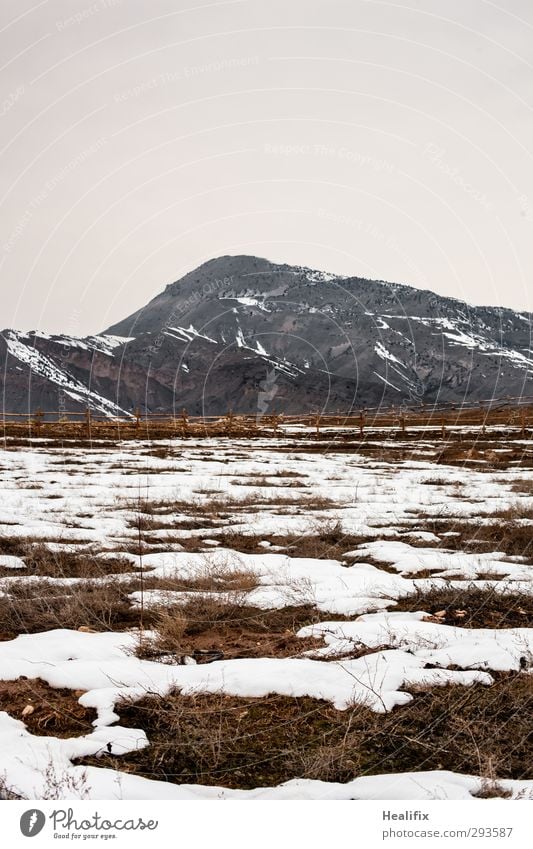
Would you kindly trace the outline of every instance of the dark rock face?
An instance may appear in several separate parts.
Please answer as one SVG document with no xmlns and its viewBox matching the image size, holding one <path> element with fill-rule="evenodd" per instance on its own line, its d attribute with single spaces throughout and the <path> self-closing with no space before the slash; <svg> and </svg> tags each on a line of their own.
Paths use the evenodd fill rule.
<svg viewBox="0 0 533 849">
<path fill-rule="evenodd" d="M 4 330 L 0 342 L 4 408 L 7 412 L 79 410 L 88 406 L 107 415 L 143 410 L 172 412 L 186 407 L 191 414 L 224 414 L 228 409 L 260 415 L 276 412 L 334 412 L 369 406 L 440 401 L 454 402 L 533 394 L 532 314 L 493 307 L 478 307 L 406 286 L 352 277 L 345 278 L 247 256 L 227 256 L 211 260 L 168 287 L 142 309 L 97 336 L 84 339 Z"/>
</svg>

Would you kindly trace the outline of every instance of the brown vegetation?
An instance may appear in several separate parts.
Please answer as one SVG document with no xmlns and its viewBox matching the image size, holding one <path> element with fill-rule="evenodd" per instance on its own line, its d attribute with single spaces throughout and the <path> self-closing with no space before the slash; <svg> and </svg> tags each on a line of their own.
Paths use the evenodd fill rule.
<svg viewBox="0 0 533 849">
<path fill-rule="evenodd" d="M 519 556 L 525 558 L 525 563 L 533 564 L 533 525 L 522 523 L 515 510 L 503 511 L 499 520 L 494 520 L 493 514 L 482 520 L 478 519 L 468 520 L 461 518 L 454 519 L 447 516 L 424 516 L 422 523 L 410 526 L 412 531 L 421 530 L 432 532 L 442 539 L 437 547 L 448 548 L 458 551 L 467 551 L 471 553 L 485 553 L 498 551 L 508 556 Z"/>
<path fill-rule="evenodd" d="M 413 702 L 382 716 L 360 707 L 338 712 L 328 703 L 314 699 L 271 696 L 264 699 L 247 699 L 216 695 L 183 696 L 176 692 L 163 698 L 148 696 L 139 702 L 120 705 L 121 724 L 146 729 L 151 747 L 121 758 L 121 768 L 147 777 L 180 783 L 214 784 L 237 788 L 250 788 L 263 785 L 272 786 L 296 777 L 345 782 L 362 775 L 440 769 L 486 776 L 492 769 L 500 778 L 531 778 L 529 714 L 533 705 L 531 677 L 522 674 L 500 675 L 492 687 L 470 687 L 450 686 L 417 692 Z M 108 757 L 87 759 L 83 762 L 107 766 Z"/>
<path fill-rule="evenodd" d="M 163 657 L 171 662 L 189 655 L 200 661 L 218 659 L 298 656 L 309 650 L 322 645 L 322 641 L 314 638 L 304 640 L 296 636 L 299 629 L 320 620 L 315 608 L 308 605 L 263 611 L 245 604 L 238 594 L 225 593 L 222 597 L 199 595 L 183 604 L 158 609 L 153 625 L 154 637 L 144 641 L 141 648 L 141 656 L 150 658 Z"/>
<path fill-rule="evenodd" d="M 25 561 L 25 568 L 16 569 L 0 567 L 0 577 L 14 577 L 18 578 L 28 575 L 55 578 L 86 578 L 90 579 L 101 578 L 109 575 L 125 573 L 135 571 L 133 566 L 127 559 L 118 557 L 102 557 L 88 551 L 76 551 L 73 543 L 71 550 L 67 549 L 58 551 L 52 550 L 43 543 L 33 541 L 28 538 L 2 536 L 0 540 L 0 553 L 20 557 Z"/>
<path fill-rule="evenodd" d="M 391 610 L 398 611 L 427 611 L 438 624 L 451 625 L 466 628 L 502 628 L 533 627 L 533 595 L 513 590 L 511 582 L 506 585 L 506 592 L 499 592 L 493 589 L 483 589 L 465 582 L 465 588 L 457 589 L 450 586 L 421 590 L 414 594 L 400 599 Z"/>
<path fill-rule="evenodd" d="M 139 623 L 139 611 L 131 606 L 128 594 L 138 588 L 138 584 L 110 579 L 104 582 L 90 580 L 74 586 L 64 586 L 53 581 L 28 582 L 23 579 L 9 583 L 9 595 L 0 596 L 0 640 L 12 639 L 22 633 L 35 633 L 60 628 L 72 629 L 89 628 L 97 631 L 120 630 L 137 627 Z M 146 627 L 153 616 L 149 611 L 144 621 Z"/>
</svg>

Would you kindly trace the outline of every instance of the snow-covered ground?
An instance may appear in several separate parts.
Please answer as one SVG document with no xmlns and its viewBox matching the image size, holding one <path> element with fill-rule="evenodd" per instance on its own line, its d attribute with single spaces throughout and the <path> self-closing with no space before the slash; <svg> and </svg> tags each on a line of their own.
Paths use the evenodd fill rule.
<svg viewBox="0 0 533 849">
<path fill-rule="evenodd" d="M 326 700 L 341 712 L 358 705 L 382 714 L 412 702 L 420 688 L 440 686 L 492 686 L 495 673 L 508 672 L 531 677 L 533 628 L 466 628 L 442 624 L 427 611 L 395 611 L 398 601 L 435 588 L 454 588 L 459 596 L 465 586 L 493 590 L 505 604 L 506 592 L 532 593 L 533 568 L 527 558 L 500 551 L 468 552 L 452 547 L 454 530 L 442 535 L 423 529 L 425 517 L 479 525 L 513 507 L 523 528 L 530 528 L 533 497 L 526 493 L 530 472 L 522 468 L 468 470 L 419 460 L 390 462 L 352 453 L 293 452 L 289 442 L 204 439 L 153 443 L 143 442 L 63 449 L 56 443 L 37 442 L 32 448 L 12 449 L 8 442 L 0 454 L 2 493 L 0 504 L 0 592 L 8 599 L 14 586 L 24 580 L 39 594 L 40 578 L 27 573 L 25 556 L 4 552 L 3 540 L 46 544 L 50 552 L 88 553 L 129 560 L 132 567 L 117 578 L 126 582 L 138 577 L 139 568 L 152 579 L 194 579 L 237 570 L 254 578 L 240 602 L 263 611 L 308 604 L 320 612 L 320 622 L 299 629 L 297 638 L 320 638 L 321 645 L 291 657 L 250 657 L 181 664 L 142 659 L 134 653 L 140 637 L 136 630 L 95 633 L 59 628 L 0 641 L 0 682 L 14 682 L 23 676 L 75 692 L 81 705 L 97 710 L 93 733 L 67 738 L 32 735 L 19 714 L 0 713 L 0 773 L 7 787 L 27 798 L 42 798 L 52 770 L 67 799 L 82 793 L 90 798 L 469 798 L 480 789 L 481 778 L 440 771 L 358 777 L 346 784 L 297 779 L 278 787 L 247 791 L 160 782 L 120 771 L 120 756 L 151 745 L 144 730 L 120 727 L 120 701 L 142 699 L 148 692 L 164 698 L 169 692 L 222 694 L 245 698 L 276 695 Z M 299 556 L 298 544 L 326 527 L 362 541 L 331 558 Z M 191 591 L 152 588 L 129 594 L 133 609 L 175 606 L 188 602 Z M 72 765 L 73 759 L 106 752 L 117 756 L 117 770 Z M 257 538 L 262 553 L 235 551 L 218 538 L 229 533 Z M 499 785 L 516 797 L 533 793 L 533 782 L 507 780 Z M 85 579 L 52 575 L 46 582 L 68 589 Z M 278 540 L 290 534 L 290 553 Z M 141 531 L 143 552 L 136 551 Z"/>
<path fill-rule="evenodd" d="M 436 517 L 477 517 L 491 514 L 517 503 L 533 505 L 533 498 L 517 494 L 511 488 L 517 481 L 531 479 L 530 471 L 513 469 L 491 471 L 450 467 L 414 460 L 403 462 L 378 461 L 352 453 L 312 454 L 291 451 L 290 442 L 278 441 L 273 452 L 272 442 L 209 439 L 165 442 L 169 455 L 162 458 L 149 453 L 158 444 L 124 442 L 121 449 L 108 450 L 103 443 L 89 451 L 83 448 L 60 449 L 43 441 L 30 450 L 1 450 L 2 498 L 0 505 L 0 535 L 30 537 L 50 542 L 71 544 L 83 542 L 114 550 L 121 541 L 135 538 L 136 531 L 127 526 L 137 514 L 136 502 L 176 502 L 191 509 L 229 498 L 226 512 L 232 516 L 225 524 L 246 534 L 308 533 L 311 523 L 305 500 L 323 498 L 332 502 L 312 511 L 313 520 L 340 519 L 344 532 L 380 538 L 397 534 L 397 526 L 412 522 L 420 510 Z M 168 522 L 169 526 L 191 511 L 175 509 Z M 178 542 L 181 531 L 173 529 L 168 538 Z M 200 538 L 214 536 L 206 530 L 193 531 Z"/>
</svg>

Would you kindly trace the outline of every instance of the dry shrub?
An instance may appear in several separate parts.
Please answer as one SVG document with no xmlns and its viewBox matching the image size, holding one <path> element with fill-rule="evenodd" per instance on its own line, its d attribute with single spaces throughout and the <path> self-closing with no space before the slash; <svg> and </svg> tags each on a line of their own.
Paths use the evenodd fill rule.
<svg viewBox="0 0 533 849">
<path fill-rule="evenodd" d="M 234 530 L 230 527 L 224 529 L 221 533 L 217 533 L 216 538 L 219 542 L 221 547 L 226 548 L 243 553 L 266 553 L 265 547 L 259 545 L 260 542 L 271 539 L 269 536 L 249 534 Z M 198 538 L 193 538 L 193 540 L 198 546 Z"/>
<path fill-rule="evenodd" d="M 187 625 L 187 621 L 181 609 L 176 606 L 168 607 L 159 610 L 154 626 L 155 635 L 142 643 L 138 652 L 143 658 L 156 657 L 167 654 L 176 657 L 183 655 L 184 636 Z"/>
<path fill-rule="evenodd" d="M 485 799 L 498 798 L 510 798 L 512 794 L 511 790 L 506 789 L 496 780 L 483 777 L 481 783 L 481 785 L 478 791 L 472 794 L 477 798 Z"/>
<path fill-rule="evenodd" d="M 346 551 L 351 550 L 368 541 L 368 537 L 346 533 L 343 529 L 342 522 L 338 519 L 332 518 L 319 521 L 311 522 L 308 533 L 290 542 L 287 547 L 295 556 L 322 559 L 337 559 L 342 560 Z"/>
<path fill-rule="evenodd" d="M 0 801 L 8 801 L 21 800 L 27 798 L 19 793 L 17 789 L 11 786 L 8 782 L 6 775 L 0 776 Z"/>
<path fill-rule="evenodd" d="M 228 560 L 223 563 L 210 561 L 207 556 L 204 565 L 193 577 L 181 579 L 179 575 L 161 579 L 148 577 L 145 583 L 145 588 L 189 593 L 184 599 L 176 604 L 152 608 L 155 618 L 155 634 L 139 648 L 143 657 L 165 655 L 182 656 L 185 644 L 190 647 L 191 638 L 198 634 L 217 629 L 229 622 L 233 622 L 241 618 L 243 609 L 247 606 L 249 593 L 258 586 L 258 579 L 253 573 Z"/>
<path fill-rule="evenodd" d="M 88 799 L 90 795 L 90 790 L 86 770 L 78 775 L 72 772 L 68 772 L 63 769 L 57 769 L 52 760 L 50 760 L 44 774 L 44 788 L 41 799 L 45 800 Z"/>
<path fill-rule="evenodd" d="M 436 477 L 434 478 L 428 478 L 420 482 L 420 483 L 424 485 L 439 486 L 451 486 L 456 483 L 447 478 L 442 478 Z"/>
<path fill-rule="evenodd" d="M 32 574 L 47 577 L 54 577 L 83 578 L 92 579 L 103 578 L 109 575 L 128 573 L 135 571 L 135 567 L 125 558 L 103 558 L 86 552 L 62 551 L 51 551 L 44 545 L 38 545 L 32 547 L 25 559 L 28 568 Z"/>
<path fill-rule="evenodd" d="M 194 578 L 196 588 L 207 592 L 236 594 L 240 596 L 246 595 L 258 586 L 259 582 L 258 577 L 252 572 L 242 567 L 239 563 L 233 564 L 229 555 L 229 560 L 224 563 L 210 561 L 208 556 L 204 566 Z"/>
<path fill-rule="evenodd" d="M 22 557 L 26 554 L 31 543 L 29 539 L 16 536 L 11 537 L 4 535 L 0 537 L 0 553 L 6 555 Z"/>
<path fill-rule="evenodd" d="M 199 594 L 196 598 L 188 600 L 181 609 L 187 621 L 187 635 L 192 636 L 212 630 L 220 625 L 240 620 L 246 607 L 245 599 L 240 593 L 227 592 L 219 594 Z"/>
<path fill-rule="evenodd" d="M 191 577 L 183 577 L 178 573 L 164 577 L 151 576 L 149 572 L 145 574 L 145 588 L 150 589 L 161 589 L 188 592 L 196 591 L 221 594 L 228 593 L 236 593 L 247 594 L 257 587 L 259 583 L 258 577 L 240 563 L 237 554 L 234 561 L 232 555 L 228 554 L 224 561 L 210 559 L 210 554 L 206 554 L 202 564 Z"/>
</svg>

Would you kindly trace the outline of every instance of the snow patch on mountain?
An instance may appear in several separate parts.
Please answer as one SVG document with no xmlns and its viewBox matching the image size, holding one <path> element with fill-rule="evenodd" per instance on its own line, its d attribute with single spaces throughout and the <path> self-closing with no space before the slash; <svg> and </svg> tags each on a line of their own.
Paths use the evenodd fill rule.
<svg viewBox="0 0 533 849">
<path fill-rule="evenodd" d="M 291 269 L 291 273 L 299 274 L 303 274 L 308 281 L 312 283 L 329 282 L 340 280 L 349 279 L 343 276 L 318 270 L 311 269 L 304 266 L 296 266 Z"/>
<path fill-rule="evenodd" d="M 451 345 L 464 347 L 472 351 L 476 350 L 485 356 L 497 357 L 509 360 L 517 367 L 528 370 L 533 368 L 533 359 L 514 349 L 497 344 L 491 339 L 486 338 L 474 329 L 474 322 L 463 313 L 460 321 L 455 322 L 446 317 L 424 317 L 409 315 L 391 315 L 387 318 L 403 319 L 420 323 L 430 328 L 440 328 L 443 336 Z M 475 324 L 478 328 L 487 326 L 478 319 Z M 524 319 L 523 315 L 518 316 Z M 465 327 L 461 327 L 461 322 Z"/>
<path fill-rule="evenodd" d="M 20 336 L 13 331 L 7 331 L 5 338 L 9 355 L 28 366 L 33 373 L 53 383 L 62 388 L 65 394 L 77 402 L 87 404 L 95 410 L 109 417 L 121 414 L 127 416 L 131 415 L 112 402 L 89 389 L 67 372 L 58 367 L 50 358 L 46 356 L 35 347 L 23 343 L 20 338 L 29 338 L 25 335 Z"/>
<path fill-rule="evenodd" d="M 254 306 L 265 312 L 270 312 L 265 305 L 262 300 L 259 300 L 258 297 L 244 296 L 231 296 L 227 297 L 220 297 L 219 300 L 229 300 L 236 301 L 244 306 Z"/>
<path fill-rule="evenodd" d="M 88 346 L 93 349 L 108 355 L 112 355 L 115 349 L 131 342 L 135 341 L 135 337 L 126 337 L 109 334 L 104 334 L 87 337 L 86 341 Z"/>
<path fill-rule="evenodd" d="M 217 340 L 213 339 L 213 338 L 201 333 L 195 329 L 192 323 L 187 329 L 180 326 L 176 327 L 169 327 L 166 336 L 169 335 L 168 331 L 176 333 L 182 339 L 180 340 L 189 342 L 195 339 L 204 339 L 212 343 L 217 344 Z"/>
<path fill-rule="evenodd" d="M 51 335 L 38 330 L 26 333 L 11 331 L 19 340 L 23 339 L 33 343 L 37 340 L 54 342 L 60 345 L 65 349 L 77 349 L 85 351 L 95 350 L 106 355 L 112 356 L 115 349 L 135 340 L 135 337 L 125 337 L 108 334 L 94 335 L 82 338 L 65 334 Z"/>
<path fill-rule="evenodd" d="M 405 364 L 399 359 L 385 348 L 385 347 L 381 342 L 377 342 L 374 348 L 375 352 L 381 359 L 392 362 L 396 363 L 401 366 L 405 368 Z"/>
</svg>

